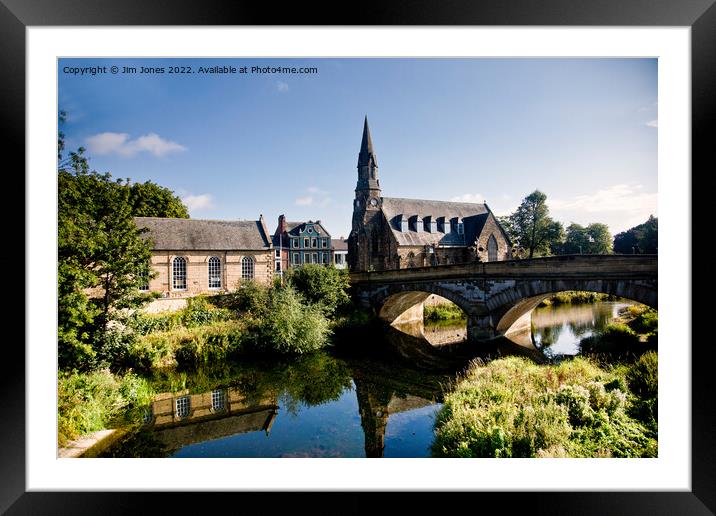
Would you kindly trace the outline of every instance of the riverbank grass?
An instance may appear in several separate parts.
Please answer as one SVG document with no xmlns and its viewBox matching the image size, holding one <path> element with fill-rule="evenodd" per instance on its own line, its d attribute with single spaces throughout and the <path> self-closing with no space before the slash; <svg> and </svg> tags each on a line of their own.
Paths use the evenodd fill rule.
<svg viewBox="0 0 716 516">
<path fill-rule="evenodd" d="M 61 373 L 58 378 L 58 446 L 63 446 L 72 440 L 89 433 L 109 428 L 132 426 L 141 423 L 142 407 L 149 404 L 154 394 L 147 380 L 132 373 L 117 376 L 106 369 L 87 373 Z"/>
<path fill-rule="evenodd" d="M 466 318 L 465 313 L 459 307 L 452 303 L 442 303 L 444 304 L 428 305 L 424 305 L 424 320 L 430 321 L 461 320 Z"/>
<path fill-rule="evenodd" d="M 448 395 L 435 423 L 435 439 L 432 450 L 433 456 L 446 457 L 655 457 L 657 452 L 656 433 L 635 416 L 639 415 L 638 407 L 645 399 L 637 388 L 636 393 L 629 390 L 629 367 L 604 369 L 587 359 L 579 357 L 553 365 L 538 365 L 522 358 L 510 357 L 493 361 L 485 365 L 477 363 L 457 383 L 453 392 Z M 636 375 L 655 392 L 656 376 L 641 372 Z M 655 355 L 652 362 L 644 369 L 651 369 L 656 360 Z"/>
<path fill-rule="evenodd" d="M 614 301 L 618 299 L 616 296 L 601 293 L 582 291 L 562 291 L 564 292 L 559 292 L 548 298 L 547 298 L 540 302 L 539 307 L 555 305 L 574 304 L 589 304 L 602 301 Z"/>
</svg>

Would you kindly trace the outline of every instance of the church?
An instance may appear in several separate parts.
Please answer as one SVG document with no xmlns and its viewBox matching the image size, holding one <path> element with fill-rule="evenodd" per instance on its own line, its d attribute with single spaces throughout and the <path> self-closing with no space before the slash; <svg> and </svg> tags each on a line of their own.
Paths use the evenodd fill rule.
<svg viewBox="0 0 716 516">
<path fill-rule="evenodd" d="M 358 177 L 353 207 L 352 228 L 348 241 L 348 258 L 350 270 L 355 272 L 466 263 L 477 261 L 485 262 L 511 259 L 511 241 L 486 203 L 470 203 L 383 197 L 378 176 L 378 165 L 366 116 L 358 160 Z"/>
</svg>

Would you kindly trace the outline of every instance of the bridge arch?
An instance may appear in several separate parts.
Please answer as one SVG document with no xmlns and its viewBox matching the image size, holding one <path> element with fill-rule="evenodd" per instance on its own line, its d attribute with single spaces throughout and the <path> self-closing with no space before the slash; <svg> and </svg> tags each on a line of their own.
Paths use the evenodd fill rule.
<svg viewBox="0 0 716 516">
<path fill-rule="evenodd" d="M 530 328 L 532 310 L 538 306 L 543 300 L 557 293 L 567 291 L 580 291 L 593 292 L 613 295 L 641 303 L 658 310 L 658 296 L 656 285 L 646 281 L 642 283 L 632 281 L 616 280 L 534 280 L 518 282 L 513 287 L 498 294 L 488 301 L 488 306 L 493 315 L 494 330 L 496 335 L 508 335 L 512 333 L 524 331 Z"/>
<path fill-rule="evenodd" d="M 394 285 L 385 289 L 373 298 L 373 303 L 378 309 L 378 316 L 390 324 L 416 321 L 423 319 L 423 304 L 433 293 L 454 303 L 468 316 L 474 311 L 474 308 L 464 297 L 437 283 L 426 283 L 419 285 Z"/>
</svg>

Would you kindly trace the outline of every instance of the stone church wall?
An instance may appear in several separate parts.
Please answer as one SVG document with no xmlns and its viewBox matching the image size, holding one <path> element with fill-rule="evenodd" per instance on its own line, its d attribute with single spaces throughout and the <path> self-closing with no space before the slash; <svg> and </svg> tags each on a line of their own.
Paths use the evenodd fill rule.
<svg viewBox="0 0 716 516">
<path fill-rule="evenodd" d="M 166 251 L 154 251 L 151 259 L 152 269 L 159 274 L 149 282 L 150 291 L 163 293 L 167 298 L 188 297 L 203 293 L 215 293 L 234 290 L 241 281 L 242 271 L 242 260 L 244 256 L 251 256 L 254 260 L 254 280 L 268 286 L 272 280 L 274 267 L 273 250 L 260 250 L 258 251 L 226 251 L 208 252 L 194 251 L 188 252 Z M 177 256 L 181 256 L 187 259 L 187 290 L 174 290 L 171 284 L 173 259 Z M 208 289 L 208 261 L 211 256 L 216 256 L 220 258 L 222 283 L 219 289 Z"/>
<path fill-rule="evenodd" d="M 477 242 L 476 252 L 481 262 L 488 262 L 488 242 L 490 235 L 494 234 L 497 244 L 497 257 L 498 261 L 507 260 L 511 260 L 511 251 L 503 232 L 498 225 L 494 217 L 491 213 L 487 220 L 480 236 Z"/>
</svg>

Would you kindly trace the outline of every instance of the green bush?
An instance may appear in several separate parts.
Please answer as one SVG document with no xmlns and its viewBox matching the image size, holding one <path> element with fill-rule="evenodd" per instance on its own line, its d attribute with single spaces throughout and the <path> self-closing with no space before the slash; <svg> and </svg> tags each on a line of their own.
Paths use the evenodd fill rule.
<svg viewBox="0 0 716 516">
<path fill-rule="evenodd" d="M 157 332 L 140 337 L 129 351 L 128 366 L 145 371 L 170 368 L 179 365 L 183 367 L 191 367 L 232 356 L 242 351 L 246 334 L 244 322 L 229 320 L 231 321 L 220 321 L 192 328 L 180 328 L 165 332 Z"/>
<path fill-rule="evenodd" d="M 145 314 L 137 311 L 130 317 L 127 323 L 138 335 L 147 335 L 153 333 L 171 331 L 182 327 L 191 328 L 229 320 L 233 317 L 230 309 L 213 307 L 205 297 L 197 296 L 188 300 L 186 308 L 175 312 L 156 314 Z"/>
<path fill-rule="evenodd" d="M 147 381 L 132 373 L 127 373 L 122 376 L 112 374 L 108 369 L 87 373 L 61 373 L 58 378 L 58 445 L 63 446 L 69 440 L 75 439 L 87 433 L 107 428 L 117 424 L 135 424 L 141 421 L 141 408 L 150 403 L 153 393 Z"/>
<path fill-rule="evenodd" d="M 658 356 L 656 352 L 652 351 L 648 351 L 639 357 L 639 358 L 629 369 L 626 375 L 626 378 L 630 389 L 633 393 L 642 398 L 656 398 L 658 390 Z"/>
<path fill-rule="evenodd" d="M 618 388 L 626 382 L 617 372 L 604 370 L 589 360 L 580 357 L 554 365 L 540 366 L 522 358 L 512 357 L 492 361 L 486 365 L 474 365 L 447 396 L 435 422 L 435 438 L 432 448 L 433 455 L 451 457 L 628 457 L 656 456 L 655 434 L 651 434 L 639 421 L 631 417 L 628 410 L 632 405 L 628 393 Z"/>
<path fill-rule="evenodd" d="M 272 289 L 269 298 L 267 315 L 259 321 L 256 328 L 257 346 L 263 350 L 284 353 L 303 353 L 312 351 L 325 347 L 331 334 L 328 321 L 322 310 L 313 305 L 307 305 L 293 287 L 288 285 L 283 288 Z"/>
<path fill-rule="evenodd" d="M 652 309 L 646 309 L 637 315 L 628 325 L 638 334 L 649 334 L 657 331 L 658 325 L 658 312 Z"/>
<path fill-rule="evenodd" d="M 459 307 L 452 303 L 446 303 L 438 305 L 424 305 L 424 320 L 434 321 L 460 319 L 465 319 L 466 317 L 465 313 Z"/>
<path fill-rule="evenodd" d="M 269 288 L 253 280 L 243 280 L 234 291 L 228 294 L 214 296 L 209 298 L 209 302 L 215 306 L 231 311 L 256 317 L 260 317 L 264 315 L 267 309 Z"/>
<path fill-rule="evenodd" d="M 563 292 L 559 292 L 541 302 L 538 306 L 543 306 L 567 304 L 588 304 L 600 301 L 606 301 L 618 299 L 615 296 L 601 293 L 582 291 L 565 291 Z"/>
<path fill-rule="evenodd" d="M 307 302 L 316 306 L 326 315 L 332 315 L 340 307 L 347 305 L 350 301 L 348 290 L 350 286 L 348 273 L 346 269 L 337 269 L 334 265 L 325 266 L 317 264 L 305 264 L 300 267 L 291 269 L 286 277 L 289 284 L 293 286 L 304 298 Z"/>
</svg>

